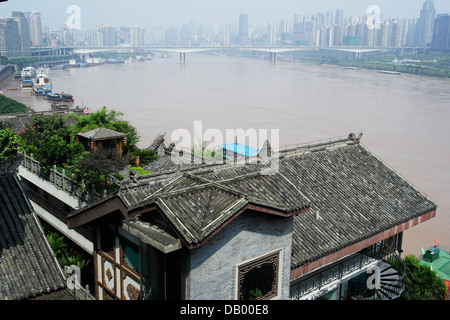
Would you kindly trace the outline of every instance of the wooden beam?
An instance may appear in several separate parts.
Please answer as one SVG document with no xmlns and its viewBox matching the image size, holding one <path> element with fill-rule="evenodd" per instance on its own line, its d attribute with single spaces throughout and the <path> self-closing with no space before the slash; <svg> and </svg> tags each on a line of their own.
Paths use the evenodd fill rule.
<svg viewBox="0 0 450 320">
<path fill-rule="evenodd" d="M 67 222 L 69 229 L 72 229 L 84 225 L 97 219 L 107 215 L 113 212 L 120 211 L 126 220 L 128 216 L 128 211 L 122 201 L 118 197 L 114 197 L 102 202 L 101 202 L 79 212 L 74 214 L 67 217 Z"/>
</svg>

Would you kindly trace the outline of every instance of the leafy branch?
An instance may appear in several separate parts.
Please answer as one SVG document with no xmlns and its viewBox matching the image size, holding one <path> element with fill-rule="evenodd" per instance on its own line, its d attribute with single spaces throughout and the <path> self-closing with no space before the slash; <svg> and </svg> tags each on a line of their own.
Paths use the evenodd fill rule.
<svg viewBox="0 0 450 320">
<path fill-rule="evenodd" d="M 64 241 L 64 236 L 60 236 L 57 232 L 47 233 L 47 239 L 61 266 L 68 266 L 75 265 L 81 270 L 90 264 L 90 260 L 86 260 L 82 255 L 72 249 L 67 250 L 68 246 Z"/>
</svg>

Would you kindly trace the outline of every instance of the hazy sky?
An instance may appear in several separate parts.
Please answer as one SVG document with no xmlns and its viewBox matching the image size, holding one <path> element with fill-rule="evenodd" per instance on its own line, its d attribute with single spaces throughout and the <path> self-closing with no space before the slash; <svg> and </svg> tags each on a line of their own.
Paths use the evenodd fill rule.
<svg viewBox="0 0 450 320">
<path fill-rule="evenodd" d="M 256 26 L 265 25 L 268 21 L 277 22 L 284 18 L 288 18 L 292 21 L 295 13 L 299 12 L 308 15 L 331 10 L 342 9 L 346 16 L 363 16 L 369 5 L 379 5 L 384 18 L 418 17 L 423 4 L 425 0 L 297 0 L 163 0 L 156 1 L 148 0 L 10 0 L 0 4 L 0 17 L 11 17 L 12 10 L 23 11 L 36 11 L 41 12 L 44 25 L 50 26 L 52 30 L 57 29 L 64 24 L 69 16 L 65 10 L 71 5 L 77 5 L 81 12 L 81 29 L 88 29 L 104 24 L 110 24 L 115 26 L 138 25 L 145 27 L 152 26 L 180 26 L 186 23 L 213 25 L 217 23 L 221 25 L 232 24 L 238 21 L 239 14 L 244 13 L 249 14 L 249 24 Z M 434 0 L 437 13 L 450 13 L 450 0 Z"/>
</svg>

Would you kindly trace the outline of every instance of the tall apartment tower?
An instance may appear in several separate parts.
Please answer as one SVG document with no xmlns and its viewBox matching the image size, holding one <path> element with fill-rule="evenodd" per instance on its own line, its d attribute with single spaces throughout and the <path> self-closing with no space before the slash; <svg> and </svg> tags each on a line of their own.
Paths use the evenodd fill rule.
<svg viewBox="0 0 450 320">
<path fill-rule="evenodd" d="M 226 25 L 223 30 L 223 46 L 230 46 L 231 42 L 231 25 Z"/>
<path fill-rule="evenodd" d="M 446 14 L 439 14 L 435 20 L 434 29 L 431 47 L 432 50 L 435 51 L 450 52 L 450 16 L 447 12 Z"/>
<path fill-rule="evenodd" d="M 102 41 L 103 46 L 116 46 L 117 44 L 117 35 L 116 28 L 112 26 L 106 25 L 108 26 L 102 26 L 101 29 L 102 37 L 103 43 Z"/>
<path fill-rule="evenodd" d="M 277 26 L 275 23 L 271 22 L 270 21 L 267 25 L 267 35 L 266 44 L 270 46 L 276 45 L 277 43 Z"/>
<path fill-rule="evenodd" d="M 131 46 L 143 46 L 144 44 L 144 31 L 142 27 L 138 26 L 133 26 L 131 27 L 130 28 L 130 42 Z"/>
<path fill-rule="evenodd" d="M 335 25 L 338 26 L 344 26 L 344 11 L 340 9 L 338 9 L 336 10 L 335 19 Z"/>
<path fill-rule="evenodd" d="M 31 45 L 34 46 L 40 46 L 42 43 L 42 30 L 41 13 L 39 12 L 32 12 L 27 14 L 30 35 Z"/>
<path fill-rule="evenodd" d="M 249 37 L 248 36 L 249 32 L 248 19 L 248 15 L 246 14 L 241 14 L 239 17 L 239 45 L 242 46 L 247 46 L 248 44 Z"/>
<path fill-rule="evenodd" d="M 432 40 L 433 31 L 434 25 L 434 21 L 436 16 L 436 12 L 433 0 L 427 0 L 424 4 L 420 14 L 420 18 L 417 26 L 416 33 L 416 46 L 421 47 L 426 47 Z"/>
<path fill-rule="evenodd" d="M 22 55 L 21 38 L 19 32 L 19 28 L 18 23 L 15 19 L 11 18 L 5 19 L 0 19 L 0 55 L 8 57 L 18 57 Z"/>
<path fill-rule="evenodd" d="M 30 28 L 29 27 L 28 20 L 24 12 L 14 11 L 13 10 L 12 15 L 12 16 L 18 23 L 19 32 L 21 39 L 22 56 L 30 56 L 31 54 L 30 48 L 31 48 Z"/>
</svg>

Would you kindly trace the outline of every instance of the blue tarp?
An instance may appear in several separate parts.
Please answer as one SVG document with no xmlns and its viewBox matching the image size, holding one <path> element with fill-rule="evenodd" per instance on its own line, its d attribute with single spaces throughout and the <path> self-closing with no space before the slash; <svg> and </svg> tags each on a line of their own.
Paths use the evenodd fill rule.
<svg viewBox="0 0 450 320">
<path fill-rule="evenodd" d="M 231 144 L 227 144 L 219 146 L 220 148 L 248 157 L 255 156 L 259 153 L 259 149 L 258 149 L 248 146 L 240 144 L 233 143 Z"/>
</svg>

